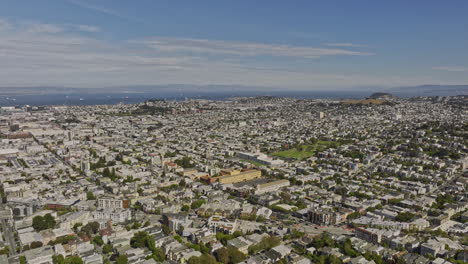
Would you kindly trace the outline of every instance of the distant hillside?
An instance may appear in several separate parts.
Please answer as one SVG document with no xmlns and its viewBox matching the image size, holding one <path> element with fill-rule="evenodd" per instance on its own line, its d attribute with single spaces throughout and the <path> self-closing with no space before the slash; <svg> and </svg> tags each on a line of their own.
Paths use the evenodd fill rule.
<svg viewBox="0 0 468 264">
<path fill-rule="evenodd" d="M 389 93 L 379 92 L 377 92 L 368 97 L 368 99 L 372 99 L 387 100 L 391 100 L 396 99 L 396 97 Z"/>
<path fill-rule="evenodd" d="M 387 90 L 387 92 L 391 93 L 398 96 L 445 96 L 468 95 L 468 85 L 420 85 L 422 86 L 400 87 Z"/>
</svg>

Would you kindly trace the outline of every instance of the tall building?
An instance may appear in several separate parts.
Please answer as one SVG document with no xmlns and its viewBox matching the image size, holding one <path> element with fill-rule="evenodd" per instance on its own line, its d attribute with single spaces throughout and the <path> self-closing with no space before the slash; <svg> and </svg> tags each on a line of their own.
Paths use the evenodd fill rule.
<svg viewBox="0 0 468 264">
<path fill-rule="evenodd" d="M 332 208 L 312 208 L 309 212 L 309 219 L 312 223 L 320 225 L 332 225 L 336 224 L 338 219 L 337 214 Z"/>
<path fill-rule="evenodd" d="M 89 160 L 82 160 L 80 166 L 81 164 L 80 168 L 81 167 L 80 169 L 85 173 L 87 173 L 90 169 L 90 164 Z"/>
</svg>

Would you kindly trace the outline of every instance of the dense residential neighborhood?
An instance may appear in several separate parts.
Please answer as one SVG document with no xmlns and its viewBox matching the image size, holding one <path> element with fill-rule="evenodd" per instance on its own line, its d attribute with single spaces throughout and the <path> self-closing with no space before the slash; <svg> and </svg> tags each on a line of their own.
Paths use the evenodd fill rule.
<svg viewBox="0 0 468 264">
<path fill-rule="evenodd" d="M 439 264 L 468 263 L 468 118 L 467 97 L 421 97 L 405 99 L 386 95 L 362 100 L 298 99 L 275 97 L 241 97 L 224 100 L 192 100 L 178 101 L 150 100 L 143 103 L 87 106 L 0 107 L 0 152 L 1 210 L 0 263 L 22 264 L 183 263 L 243 263 L 247 264 L 288 263 L 299 264 L 324 263 L 377 264 L 384 263 Z"/>
</svg>

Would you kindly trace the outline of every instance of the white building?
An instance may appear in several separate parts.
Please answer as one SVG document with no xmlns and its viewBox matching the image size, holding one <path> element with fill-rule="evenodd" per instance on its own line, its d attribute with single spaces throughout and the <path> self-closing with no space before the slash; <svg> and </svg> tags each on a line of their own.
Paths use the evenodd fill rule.
<svg viewBox="0 0 468 264">
<path fill-rule="evenodd" d="M 98 208 L 101 209 L 110 209 L 125 208 L 129 208 L 129 200 L 116 199 L 111 197 L 106 197 L 104 198 L 99 198 L 98 201 Z"/>
<path fill-rule="evenodd" d="M 290 184 L 289 180 L 277 180 L 279 181 L 275 181 L 262 184 L 258 184 L 256 187 L 255 194 L 258 195 L 270 192 L 276 191 L 284 187 L 286 187 L 290 185 Z"/>
<path fill-rule="evenodd" d="M 236 218 L 234 221 L 232 221 L 223 218 L 219 216 L 211 216 L 208 220 L 208 225 L 213 231 L 214 232 L 226 232 L 230 234 L 234 233 L 237 230 L 238 226 L 238 222 Z"/>
<path fill-rule="evenodd" d="M 132 214 L 130 210 L 128 209 L 100 209 L 102 210 L 97 210 L 93 212 L 93 215 L 94 219 L 99 220 L 110 220 L 114 223 L 122 223 L 128 221 L 132 219 Z"/>
</svg>

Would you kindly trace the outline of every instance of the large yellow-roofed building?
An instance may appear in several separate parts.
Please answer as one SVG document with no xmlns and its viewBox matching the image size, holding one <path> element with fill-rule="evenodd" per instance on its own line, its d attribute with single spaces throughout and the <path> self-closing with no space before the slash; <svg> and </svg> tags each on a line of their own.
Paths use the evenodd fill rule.
<svg viewBox="0 0 468 264">
<path fill-rule="evenodd" d="M 231 171 L 229 174 L 215 178 L 219 182 L 224 184 L 235 183 L 261 178 L 261 171 L 259 170 L 249 170 L 245 171 Z"/>
</svg>

